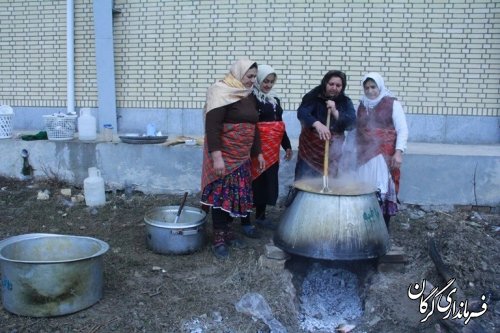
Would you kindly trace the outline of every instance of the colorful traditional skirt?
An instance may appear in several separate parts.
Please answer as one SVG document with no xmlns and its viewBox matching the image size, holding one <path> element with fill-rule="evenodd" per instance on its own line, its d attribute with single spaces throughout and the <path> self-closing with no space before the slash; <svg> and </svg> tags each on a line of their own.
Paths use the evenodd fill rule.
<svg viewBox="0 0 500 333">
<path fill-rule="evenodd" d="M 219 178 L 208 184 L 204 187 L 201 199 L 201 203 L 215 208 L 219 208 L 229 213 L 233 217 L 247 216 L 253 207 L 253 198 L 251 182 L 252 182 L 251 169 L 251 162 L 249 158 L 246 162 L 232 172 L 221 178 Z"/>
</svg>

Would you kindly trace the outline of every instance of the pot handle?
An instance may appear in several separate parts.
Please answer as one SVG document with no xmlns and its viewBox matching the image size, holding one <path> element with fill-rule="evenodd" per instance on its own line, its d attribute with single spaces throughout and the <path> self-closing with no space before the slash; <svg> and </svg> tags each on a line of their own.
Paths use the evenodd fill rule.
<svg viewBox="0 0 500 333">
<path fill-rule="evenodd" d="M 298 192 L 296 188 L 292 186 L 289 186 L 289 190 L 285 200 L 284 203 L 284 207 L 289 207 L 293 202 Z"/>
<path fill-rule="evenodd" d="M 200 229 L 196 229 L 180 230 L 171 230 L 171 233 L 177 235 L 193 235 L 198 233 L 201 229 L 200 227 Z"/>
</svg>

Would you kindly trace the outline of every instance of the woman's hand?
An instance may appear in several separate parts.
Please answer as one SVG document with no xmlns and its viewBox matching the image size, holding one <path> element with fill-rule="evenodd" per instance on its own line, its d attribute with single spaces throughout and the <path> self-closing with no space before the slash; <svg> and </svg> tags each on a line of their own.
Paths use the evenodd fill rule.
<svg viewBox="0 0 500 333">
<path fill-rule="evenodd" d="M 258 159 L 260 171 L 264 170 L 265 169 L 265 165 L 266 163 L 264 159 L 263 155 L 262 153 L 258 155 L 257 159 Z"/>
<path fill-rule="evenodd" d="M 286 149 L 285 155 L 285 159 L 286 161 L 290 161 L 292 158 L 293 154 L 292 149 L 288 148 L 289 149 Z"/>
<path fill-rule="evenodd" d="M 221 151 L 213 151 L 211 154 L 213 162 L 213 167 L 217 176 L 220 177 L 224 176 L 225 166 L 224 160 L 223 160 Z"/>
<path fill-rule="evenodd" d="M 321 140 L 330 140 L 331 136 L 330 130 L 323 124 L 319 121 L 317 121 L 313 123 L 313 126 L 316 130 Z"/>
<path fill-rule="evenodd" d="M 395 169 L 399 169 L 401 166 L 403 159 L 402 155 L 402 151 L 397 149 L 394 154 L 391 158 L 390 165 L 391 168 Z"/>
<path fill-rule="evenodd" d="M 332 116 L 336 121 L 339 117 L 339 112 L 336 108 L 336 105 L 334 101 L 328 100 L 327 99 L 326 104 L 327 109 L 331 114 Z"/>
</svg>

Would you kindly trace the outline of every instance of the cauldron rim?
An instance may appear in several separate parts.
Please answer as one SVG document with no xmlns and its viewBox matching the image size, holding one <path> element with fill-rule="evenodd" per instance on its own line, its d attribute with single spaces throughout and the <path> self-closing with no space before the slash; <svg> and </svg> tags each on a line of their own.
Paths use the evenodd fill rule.
<svg viewBox="0 0 500 333">
<path fill-rule="evenodd" d="M 334 181 L 330 181 L 329 186 L 328 185 L 329 190 L 324 192 L 320 190 L 315 190 L 310 187 L 303 186 L 303 183 L 311 181 L 316 181 L 318 184 L 314 184 L 319 186 L 319 183 L 317 180 L 313 179 L 304 179 L 293 182 L 293 187 L 298 190 L 311 193 L 323 195 L 336 196 L 355 196 L 368 195 L 377 192 L 377 189 L 373 186 L 369 184 L 361 182 L 352 182 L 357 184 L 361 187 L 356 191 L 351 191 L 350 193 L 342 192 L 338 186 L 339 184 Z M 322 185 L 318 187 L 318 188 L 322 188 Z"/>
</svg>

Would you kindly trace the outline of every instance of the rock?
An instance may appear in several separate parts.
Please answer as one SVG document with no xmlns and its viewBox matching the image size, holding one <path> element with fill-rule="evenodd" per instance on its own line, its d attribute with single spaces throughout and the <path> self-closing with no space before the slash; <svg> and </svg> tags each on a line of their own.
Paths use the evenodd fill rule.
<svg viewBox="0 0 500 333">
<path fill-rule="evenodd" d="M 420 210 L 414 210 L 409 213 L 409 218 L 412 220 L 420 219 L 424 217 L 426 213 L 424 211 Z"/>
<path fill-rule="evenodd" d="M 400 228 L 403 230 L 409 230 L 410 228 L 410 224 L 405 222 L 401 223 L 400 224 Z"/>
<path fill-rule="evenodd" d="M 214 322 L 222 322 L 223 320 L 223 318 L 220 312 L 216 311 L 212 313 L 212 318 Z"/>
<path fill-rule="evenodd" d="M 286 260 L 268 259 L 265 255 L 261 255 L 258 261 L 259 267 L 277 271 L 282 270 L 284 269 Z"/>
<path fill-rule="evenodd" d="M 379 316 L 374 316 L 368 323 L 369 327 L 370 325 L 371 327 L 376 325 L 381 319 Z"/>
<path fill-rule="evenodd" d="M 394 247 L 383 256 L 378 259 L 379 264 L 380 263 L 407 263 L 407 261 L 403 248 L 399 247 L 393 246 Z"/>
<path fill-rule="evenodd" d="M 50 192 L 47 190 L 42 190 L 44 191 L 39 191 L 37 195 L 37 200 L 48 200 L 50 197 Z"/>
<path fill-rule="evenodd" d="M 335 330 L 336 332 L 343 333 L 348 333 L 352 331 L 356 326 L 351 324 L 340 324 Z"/>
<path fill-rule="evenodd" d="M 80 194 L 78 194 L 76 195 L 71 197 L 71 201 L 75 203 L 79 203 L 84 201 L 85 199 L 84 195 Z"/>
<path fill-rule="evenodd" d="M 481 225 L 475 222 L 470 221 L 466 221 L 465 223 L 470 226 L 473 227 L 478 228 L 482 227 Z"/>
<path fill-rule="evenodd" d="M 64 196 L 66 196 L 70 197 L 71 195 L 71 188 L 64 188 L 66 189 L 61 189 L 60 193 Z"/>
<path fill-rule="evenodd" d="M 266 244 L 265 247 L 265 254 L 268 259 L 284 260 L 289 258 L 289 255 L 285 252 L 279 248 L 271 244 Z"/>
</svg>

